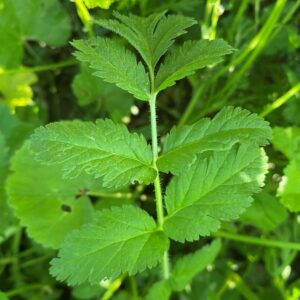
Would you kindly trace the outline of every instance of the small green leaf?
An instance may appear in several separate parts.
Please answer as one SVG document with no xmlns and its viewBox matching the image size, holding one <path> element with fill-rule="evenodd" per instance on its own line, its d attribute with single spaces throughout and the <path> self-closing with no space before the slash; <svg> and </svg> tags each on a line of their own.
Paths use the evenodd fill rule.
<svg viewBox="0 0 300 300">
<path fill-rule="evenodd" d="M 165 281 L 160 281 L 156 283 L 149 289 L 147 294 L 145 298 L 145 300 L 167 300 L 170 298 L 172 291 L 169 281 L 163 280 Z"/>
<path fill-rule="evenodd" d="M 128 129 L 123 125 L 119 124 L 115 124 L 110 120 L 104 120 L 98 119 L 96 123 L 77 121 L 65 121 L 49 124 L 45 127 L 39 127 L 31 137 L 30 145 L 36 159 L 42 163 L 49 165 L 61 165 L 64 172 L 64 178 L 74 178 L 83 172 L 94 175 L 94 178 L 103 177 L 104 186 L 123 186 L 136 181 L 147 184 L 152 183 L 156 176 L 156 172 L 152 165 L 152 152 L 144 137 L 137 134 L 129 133 Z"/>
<path fill-rule="evenodd" d="M 131 276 L 146 269 L 154 267 L 161 259 L 168 246 L 168 239 L 161 231 L 157 231 L 155 220 L 143 210 L 133 206 L 124 206 L 121 208 L 116 207 L 109 210 L 104 210 L 96 214 L 92 222 L 75 231 L 68 236 L 62 246 L 57 258 L 53 260 L 52 259 L 50 273 L 59 280 L 65 280 L 71 285 L 77 285 L 87 281 L 94 285 L 104 279 L 113 279 L 126 272 Z"/>
<path fill-rule="evenodd" d="M 18 150 L 12 160 L 11 175 L 8 180 L 7 185 L 8 200 L 16 215 L 20 220 L 22 225 L 25 226 L 30 237 L 47 247 L 58 248 L 66 236 L 74 229 L 89 221 L 93 214 L 93 208 L 88 197 L 85 195 L 85 191 L 91 189 L 103 189 L 100 182 L 95 180 L 90 176 L 83 174 L 75 179 L 71 180 L 62 180 L 62 170 L 60 166 L 50 166 L 46 167 L 33 159 L 27 143 L 19 150 Z"/>
<path fill-rule="evenodd" d="M 157 63 L 160 59 L 174 42 L 175 38 L 186 33 L 186 29 L 195 24 L 195 20 L 191 18 L 179 15 L 172 15 L 164 16 L 165 12 L 151 15 L 146 18 L 137 16 L 132 14 L 128 16 L 115 12 L 114 15 L 118 20 L 109 20 L 101 19 L 96 21 L 97 24 L 107 29 L 115 32 L 127 40 L 140 54 L 148 66 L 154 71 Z"/>
<path fill-rule="evenodd" d="M 177 261 L 173 267 L 170 279 L 171 286 L 174 291 L 180 291 L 184 289 L 192 280 L 196 275 L 202 271 L 205 267 L 213 262 L 218 254 L 221 248 L 221 244 L 220 240 L 216 240 L 210 244 L 205 246 L 199 250 L 193 253 L 187 255 Z"/>
<path fill-rule="evenodd" d="M 216 64 L 222 61 L 224 56 L 232 53 L 234 50 L 228 43 L 223 40 L 220 39 L 211 41 L 207 40 L 195 41 L 186 41 L 183 45 L 176 48 L 166 57 L 159 69 L 155 82 L 155 88 L 156 92 L 163 90 L 175 84 L 176 81 L 193 74 L 197 70 L 207 66 Z"/>
<path fill-rule="evenodd" d="M 76 75 L 72 83 L 72 89 L 78 100 L 78 104 L 81 106 L 93 105 L 93 111 L 96 116 L 100 112 L 94 107 L 103 108 L 109 112 L 112 119 L 117 121 L 121 121 L 122 117 L 130 115 L 130 110 L 134 102 L 134 98 L 132 95 L 116 86 L 106 82 L 102 79 L 98 77 L 92 75 L 92 71 L 87 65 L 82 64 L 80 69 L 80 73 Z"/>
<path fill-rule="evenodd" d="M 171 172 L 174 174 L 179 174 L 181 170 L 194 161 L 197 154 L 209 151 L 222 151 L 230 149 L 233 145 L 239 142 L 250 142 L 261 146 L 267 144 L 272 132 L 268 122 L 265 121 L 260 117 L 255 114 L 252 114 L 247 110 L 239 108 L 225 107 L 211 120 L 207 118 L 199 121 L 192 125 L 184 126 L 180 128 L 174 127 L 166 138 L 163 149 L 163 153 L 158 159 L 157 164 L 160 171 L 167 172 Z"/>
<path fill-rule="evenodd" d="M 299 155 L 300 157 L 300 128 L 298 127 L 289 127 L 285 128 L 275 127 L 273 130 L 273 136 L 272 143 L 276 149 L 277 149 L 284 154 L 287 158 L 292 159 L 297 155 Z"/>
<path fill-rule="evenodd" d="M 268 231 L 276 229 L 287 217 L 288 215 L 286 210 L 273 195 L 263 192 L 254 196 L 254 200 L 253 204 L 249 207 L 241 217 L 241 219 L 244 223 L 252 225 L 263 230 L 268 230 Z"/>
<path fill-rule="evenodd" d="M 279 185 L 277 193 L 280 198 L 280 202 L 292 212 L 300 212 L 300 165 L 299 161 L 295 159 L 291 161 L 289 165 L 284 169 L 284 175 Z"/>
<path fill-rule="evenodd" d="M 138 99 L 147 101 L 150 97 L 150 93 L 149 91 L 150 87 L 149 78 L 143 65 L 139 62 L 137 62 L 135 55 L 115 40 L 105 38 L 101 38 L 92 38 L 88 40 L 79 40 L 71 42 L 73 46 L 79 50 L 74 53 L 78 60 L 88 63 L 92 69 L 96 70 L 95 75 L 100 77 L 106 81 L 112 83 L 134 95 Z"/>
<path fill-rule="evenodd" d="M 207 158 L 200 156 L 198 160 L 189 168 L 189 172 L 186 172 L 178 177 L 174 177 L 167 188 L 165 200 L 168 215 L 165 219 L 164 226 L 164 232 L 171 238 L 180 242 L 197 240 L 201 236 L 206 236 L 217 230 L 220 226 L 220 221 L 229 221 L 238 217 L 252 202 L 252 194 L 260 191 L 260 188 L 263 184 L 265 175 L 267 168 L 267 159 L 263 151 L 256 146 L 247 144 L 243 144 L 226 151 L 216 152 Z"/>
</svg>

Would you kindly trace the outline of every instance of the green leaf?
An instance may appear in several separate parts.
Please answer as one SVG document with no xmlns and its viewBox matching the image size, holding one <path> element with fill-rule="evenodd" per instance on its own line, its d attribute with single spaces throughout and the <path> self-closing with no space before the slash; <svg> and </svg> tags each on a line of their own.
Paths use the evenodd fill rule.
<svg viewBox="0 0 300 300">
<path fill-rule="evenodd" d="M 177 261 L 172 269 L 171 275 L 169 279 L 157 282 L 150 288 L 144 300 L 167 300 L 170 298 L 172 291 L 180 292 L 189 284 L 196 275 L 202 271 L 205 267 L 213 262 L 218 254 L 221 248 L 221 244 L 220 240 L 216 240 L 210 244 L 205 246 L 199 250 L 193 253 L 187 255 L 181 258 Z"/>
<path fill-rule="evenodd" d="M 221 244 L 220 240 L 216 240 L 210 244 L 205 246 L 199 250 L 193 253 L 187 255 L 177 261 L 173 267 L 170 279 L 171 286 L 174 291 L 180 291 L 184 289 L 192 280 L 196 275 L 202 271 L 205 267 L 213 262 L 218 254 L 221 248 Z"/>
<path fill-rule="evenodd" d="M 286 210 L 273 195 L 263 192 L 254 196 L 254 200 L 253 204 L 249 207 L 241 217 L 241 219 L 244 223 L 252 225 L 263 230 L 271 231 L 275 229 L 286 219 L 288 215 Z"/>
<path fill-rule="evenodd" d="M 3 6 L 0 12 L 0 46 L 1 44 L 0 51 L 0 65 L 9 68 L 13 68 L 18 66 L 21 61 L 23 53 L 22 40 L 21 30 L 19 22 L 17 20 L 16 14 L 13 7 L 11 5 L 11 0 L 3 0 Z"/>
<path fill-rule="evenodd" d="M 88 280 L 91 284 L 95 284 L 104 279 L 113 279 L 126 272 L 131 276 L 146 269 L 154 267 L 161 259 L 168 246 L 168 240 L 164 234 L 156 229 L 156 224 L 152 217 L 143 210 L 133 206 L 124 206 L 121 208 L 116 207 L 109 210 L 104 210 L 96 214 L 92 222 L 75 231 L 67 237 L 56 259 L 52 260 L 51 274 L 59 280 L 65 280 L 71 285 L 78 285 Z"/>
<path fill-rule="evenodd" d="M 46 167 L 33 159 L 27 143 L 19 150 L 18 150 L 12 160 L 12 165 L 11 169 L 12 173 L 7 182 L 7 191 L 9 199 L 9 203 L 20 220 L 22 225 L 25 226 L 30 237 L 47 247 L 58 248 L 64 239 L 73 229 L 78 228 L 83 224 L 88 222 L 93 214 L 93 208 L 88 197 L 85 195 L 84 191 L 97 188 L 102 189 L 100 180 L 95 180 L 90 176 L 83 174 L 75 179 L 66 181 L 62 179 L 62 170 L 60 166 L 50 166 Z"/>
<path fill-rule="evenodd" d="M 88 40 L 79 40 L 71 42 L 73 46 L 79 50 L 74 53 L 78 60 L 88 63 L 92 69 L 96 70 L 95 75 L 100 77 L 106 81 L 112 83 L 134 95 L 138 99 L 147 101 L 150 97 L 149 90 L 149 79 L 144 67 L 140 62 L 137 62 L 135 55 L 115 40 L 105 38 L 101 38 L 92 38 Z"/>
<path fill-rule="evenodd" d="M 69 15 L 64 10 L 60 2 L 56 0 L 9 0 L 10 3 L 14 8 L 17 20 L 20 25 L 23 39 L 37 40 L 53 46 L 63 46 L 69 39 L 71 31 L 71 24 Z"/>
<path fill-rule="evenodd" d="M 120 35 L 128 41 L 140 54 L 150 69 L 154 72 L 156 64 L 174 42 L 175 38 L 186 33 L 186 29 L 195 24 L 197 22 L 192 18 L 187 17 L 180 15 L 172 15 L 164 16 L 165 12 L 157 14 L 153 14 L 147 17 L 141 17 L 131 14 L 128 16 L 123 15 L 115 11 L 114 16 L 119 20 L 109 20 L 101 19 L 96 21 L 97 24 Z"/>
<path fill-rule="evenodd" d="M 169 283 L 169 281 L 163 280 L 165 281 L 160 281 L 154 284 L 149 290 L 145 298 L 145 300 L 168 300 L 170 297 L 172 292 L 171 287 Z"/>
<path fill-rule="evenodd" d="M 291 159 L 295 158 L 296 155 L 300 155 L 300 128 L 298 127 L 289 127 L 285 128 L 275 127 L 273 130 L 273 136 L 272 143 L 276 149 L 277 149 L 284 154 L 287 158 Z"/>
<path fill-rule="evenodd" d="M 230 149 L 233 145 L 239 142 L 250 142 L 259 145 L 265 145 L 271 137 L 271 129 L 268 122 L 265 121 L 260 117 L 255 114 L 252 114 L 247 110 L 239 108 L 225 107 L 211 120 L 207 118 L 201 120 L 191 125 L 185 126 L 178 128 L 174 127 L 166 138 L 163 149 L 163 153 L 158 159 L 157 164 L 160 171 L 167 172 L 171 172 L 174 174 L 179 174 L 181 170 L 194 161 L 197 154 L 209 151 L 222 151 Z"/>
<path fill-rule="evenodd" d="M 21 146 L 23 142 L 28 136 L 34 128 L 34 125 L 20 121 L 16 115 L 12 114 L 7 105 L 0 103 L 0 132 L 5 136 L 6 143 L 9 148 L 10 152 L 14 151 Z"/>
<path fill-rule="evenodd" d="M 22 106 L 33 105 L 33 92 L 31 88 L 32 84 L 36 83 L 37 79 L 36 75 L 33 73 L 8 74 L 2 74 L 0 69 L 0 101 L 2 101 L 8 105 L 13 112 L 16 107 Z"/>
<path fill-rule="evenodd" d="M 137 134 L 129 133 L 128 129 L 123 125 L 119 124 L 114 124 L 110 119 L 103 120 L 99 119 L 95 123 L 91 122 L 73 121 L 65 121 L 49 124 L 47 126 L 38 128 L 31 137 L 30 145 L 36 159 L 41 162 L 48 165 L 61 165 L 63 169 L 64 178 L 74 178 L 83 172 L 93 175 L 96 178 L 103 177 L 104 186 L 123 186 L 136 181 L 147 184 L 152 183 L 156 176 L 156 172 L 152 165 L 152 152 L 144 137 Z"/>
<path fill-rule="evenodd" d="M 299 212 L 300 210 L 300 165 L 298 160 L 292 160 L 288 166 L 284 170 L 284 175 L 279 185 L 277 193 L 280 198 L 280 202 L 292 212 Z"/>
<path fill-rule="evenodd" d="M 109 9 L 109 8 L 113 2 L 114 3 L 117 0 L 84 0 L 85 5 L 90 9 L 94 8 L 99 7 L 103 9 Z"/>
<path fill-rule="evenodd" d="M 189 171 L 178 177 L 174 177 L 167 188 L 165 200 L 168 215 L 165 219 L 164 226 L 164 232 L 171 238 L 180 242 L 197 240 L 201 236 L 206 236 L 217 230 L 220 226 L 220 221 L 229 221 L 238 217 L 251 203 L 252 199 L 251 195 L 258 192 L 263 184 L 265 175 L 267 168 L 267 159 L 263 151 L 256 146 L 247 144 L 243 144 L 226 151 L 218 152 L 213 153 L 210 157 L 200 157 L 194 164 L 189 167 Z"/>
<path fill-rule="evenodd" d="M 168 54 L 164 61 L 160 67 L 155 80 L 155 88 L 156 92 L 163 90 L 175 84 L 176 81 L 188 76 L 194 74 L 196 70 L 203 68 L 210 65 L 214 65 L 222 61 L 224 56 L 233 53 L 234 49 L 224 40 L 218 39 L 211 41 L 207 40 L 195 41 L 186 41 L 183 45 L 176 48 Z"/>
<path fill-rule="evenodd" d="M 109 112 L 113 120 L 121 121 L 122 117 L 130 115 L 130 109 L 133 105 L 134 99 L 130 94 L 123 90 L 111 84 L 106 82 L 100 78 L 92 75 L 92 71 L 89 67 L 85 65 L 81 65 L 80 72 L 81 73 L 77 74 L 72 83 L 72 89 L 78 100 L 78 104 L 81 106 L 86 106 L 92 104 L 95 115 L 100 114 L 96 109 L 95 111 L 95 106 L 100 108 L 104 106 L 104 109 Z"/>
</svg>

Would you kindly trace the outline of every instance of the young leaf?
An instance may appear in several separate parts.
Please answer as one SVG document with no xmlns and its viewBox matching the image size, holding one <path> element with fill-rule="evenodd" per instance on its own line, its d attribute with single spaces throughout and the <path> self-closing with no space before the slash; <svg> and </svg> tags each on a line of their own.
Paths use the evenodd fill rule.
<svg viewBox="0 0 300 300">
<path fill-rule="evenodd" d="M 187 172 L 176 178 L 175 176 L 167 188 L 165 200 L 168 215 L 165 219 L 164 226 L 164 232 L 171 238 L 180 242 L 197 240 L 201 236 L 206 236 L 219 228 L 221 220 L 228 221 L 236 218 L 249 206 L 252 201 L 251 195 L 259 191 L 263 184 L 265 175 L 267 168 L 266 164 L 267 160 L 263 151 L 256 146 L 247 144 L 243 144 L 226 151 L 218 152 L 213 153 L 209 158 L 201 157 L 189 168 L 189 172 Z"/>
<path fill-rule="evenodd" d="M 79 50 L 75 52 L 75 55 L 80 61 L 88 63 L 92 69 L 96 70 L 95 75 L 101 77 L 107 82 L 112 83 L 134 95 L 138 99 L 147 101 L 150 97 L 149 89 L 150 89 L 149 79 L 144 67 L 140 62 L 137 62 L 135 55 L 115 40 L 105 38 L 101 38 L 92 38 L 88 40 L 79 40 L 71 42 L 73 46 Z"/>
<path fill-rule="evenodd" d="M 151 268 L 157 264 L 168 247 L 168 239 L 162 232 L 156 230 L 156 224 L 152 217 L 143 210 L 133 206 L 124 206 L 120 208 L 116 206 L 110 210 L 105 210 L 98 212 L 92 222 L 75 231 L 68 236 L 62 246 L 57 258 L 51 261 L 52 266 L 50 270 L 51 274 L 59 280 L 65 280 L 71 285 L 77 285 L 89 280 L 90 284 L 95 284 L 104 279 L 113 279 L 126 272 L 130 275 L 133 275 L 144 270 L 146 267 Z"/>
<path fill-rule="evenodd" d="M 171 295 L 172 291 L 169 281 L 165 280 L 164 281 L 160 281 L 155 283 L 148 291 L 147 296 L 146 294 L 145 300 L 169 300 L 169 299 Z"/>
<path fill-rule="evenodd" d="M 217 64 L 223 60 L 223 56 L 230 54 L 235 50 L 224 40 L 219 39 L 211 41 L 207 40 L 195 41 L 186 41 L 183 45 L 176 48 L 166 56 L 165 60 L 160 67 L 155 80 L 155 86 L 156 92 L 163 90 L 175 84 L 176 81 L 193 74 L 197 70 L 205 67 L 209 65 Z"/>
<path fill-rule="evenodd" d="M 96 21 L 97 24 L 107 29 L 115 32 L 127 40 L 140 54 L 150 69 L 155 70 L 155 67 L 161 57 L 165 54 L 168 49 L 174 42 L 175 38 L 186 33 L 186 29 L 195 24 L 196 22 L 194 19 L 180 15 L 172 15 L 164 16 L 165 12 L 151 15 L 146 18 L 141 17 L 131 14 L 127 16 L 115 12 L 114 15 L 119 20 L 109 20 L 101 19 Z"/>
<path fill-rule="evenodd" d="M 199 250 L 194 253 L 189 254 L 178 260 L 175 264 L 171 274 L 170 281 L 172 288 L 172 290 L 176 291 L 180 291 L 184 289 L 186 285 L 190 283 L 195 276 L 202 271 L 205 267 L 213 262 L 218 254 L 221 248 L 221 244 L 220 240 L 216 240 L 210 244 L 205 246 Z"/>
<path fill-rule="evenodd" d="M 180 128 L 174 127 L 166 138 L 162 154 L 158 159 L 157 164 L 160 171 L 167 172 L 171 172 L 174 174 L 179 174 L 181 170 L 194 161 L 197 154 L 209 151 L 222 151 L 230 149 L 236 142 L 250 142 L 259 145 L 265 145 L 271 137 L 271 129 L 268 123 L 258 116 L 244 109 L 229 107 L 225 107 L 211 120 L 207 118 L 199 121 L 192 125 L 184 126 Z"/>
<path fill-rule="evenodd" d="M 99 120 L 95 123 L 78 121 L 65 121 L 49 124 L 45 127 L 41 127 L 37 129 L 31 138 L 30 146 L 35 157 L 39 161 L 45 164 L 50 165 L 56 164 L 62 166 L 63 170 L 64 178 L 74 178 L 83 172 L 94 175 L 94 178 L 103 177 L 104 185 L 109 187 L 114 186 L 123 186 L 136 181 L 148 184 L 155 180 L 156 172 L 152 166 L 152 155 L 150 147 L 142 136 L 135 134 L 131 134 L 125 126 L 120 124 L 115 124 L 110 120 Z"/>
<path fill-rule="evenodd" d="M 19 150 L 18 150 L 12 160 L 11 175 L 8 180 L 7 185 L 8 200 L 16 215 L 20 220 L 22 225 L 26 227 L 28 233 L 31 238 L 47 247 L 58 248 L 66 236 L 74 229 L 78 228 L 83 224 L 88 222 L 93 214 L 93 208 L 88 197 L 82 191 L 93 189 L 102 189 L 100 180 L 96 180 L 86 174 L 82 174 L 74 180 L 62 180 L 62 170 L 60 166 L 50 166 L 46 167 L 33 159 L 27 143 Z"/>
<path fill-rule="evenodd" d="M 281 182 L 280 183 L 277 194 L 280 198 L 280 202 L 292 212 L 299 212 L 300 210 L 300 187 L 299 189 L 300 182 L 299 177 L 300 179 L 300 164 L 299 160 L 294 159 L 290 163 L 284 170 L 284 175 Z"/>
</svg>

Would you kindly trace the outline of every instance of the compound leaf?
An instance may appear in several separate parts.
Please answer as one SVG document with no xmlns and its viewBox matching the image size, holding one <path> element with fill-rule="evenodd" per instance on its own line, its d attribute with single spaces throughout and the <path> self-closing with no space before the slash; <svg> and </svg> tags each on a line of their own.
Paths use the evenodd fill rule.
<svg viewBox="0 0 300 300">
<path fill-rule="evenodd" d="M 95 123 L 91 122 L 73 121 L 65 121 L 49 124 L 47 126 L 38 128 L 31 137 L 30 145 L 36 159 L 41 162 L 48 165 L 61 164 L 64 172 L 64 178 L 72 178 L 76 177 L 83 172 L 94 175 L 94 178 L 103 177 L 104 186 L 124 186 L 130 183 L 139 182 L 149 184 L 155 179 L 156 172 L 152 166 L 152 156 L 151 149 L 143 136 L 136 134 L 129 133 L 128 129 L 123 125 L 119 124 L 114 124 L 110 119 L 103 120 L 99 119 Z"/>
<path fill-rule="evenodd" d="M 114 15 L 119 20 L 109 20 L 101 19 L 95 22 L 99 25 L 107 29 L 115 32 L 127 40 L 140 54 L 148 66 L 154 71 L 156 65 L 161 57 L 165 54 L 168 49 L 174 42 L 175 38 L 187 32 L 185 30 L 197 22 L 192 18 L 179 15 L 171 15 L 165 16 L 165 12 L 151 15 L 146 18 L 141 17 L 131 14 L 128 16 L 123 15 L 115 11 Z"/>
<path fill-rule="evenodd" d="M 95 75 L 101 77 L 107 82 L 112 83 L 134 95 L 138 99 L 147 101 L 150 97 L 149 90 L 149 78 L 143 65 L 139 62 L 137 62 L 135 55 L 118 42 L 114 40 L 106 38 L 101 38 L 92 38 L 88 40 L 79 40 L 71 42 L 73 46 L 79 50 L 74 53 L 78 60 L 88 63 L 92 69 L 96 70 Z"/>
<path fill-rule="evenodd" d="M 178 177 L 174 177 L 167 188 L 165 200 L 168 215 L 165 220 L 164 225 L 164 232 L 171 238 L 180 242 L 197 240 L 201 236 L 206 236 L 219 228 L 221 220 L 226 221 L 232 220 L 236 218 L 249 206 L 252 201 L 252 194 L 258 192 L 263 184 L 265 175 L 267 168 L 267 160 L 263 150 L 253 145 L 244 144 L 234 146 L 231 150 L 216 152 L 207 158 L 203 156 L 192 165 L 187 172 Z"/>
<path fill-rule="evenodd" d="M 176 81 L 193 74 L 197 70 L 207 66 L 216 64 L 222 61 L 224 56 L 232 53 L 234 50 L 228 43 L 220 39 L 211 41 L 207 40 L 195 41 L 186 41 L 183 45 L 176 48 L 167 55 L 164 62 L 161 65 L 157 74 L 155 82 L 156 92 L 163 90 L 175 84 Z"/>
<path fill-rule="evenodd" d="M 211 120 L 207 118 L 199 121 L 192 125 L 184 126 L 180 128 L 174 127 L 166 138 L 162 154 L 158 159 L 157 164 L 160 171 L 167 172 L 171 172 L 178 175 L 182 169 L 195 160 L 197 154 L 209 151 L 221 151 L 230 149 L 236 142 L 251 142 L 260 145 L 265 145 L 271 137 L 271 129 L 266 121 L 255 114 L 252 114 L 247 110 L 239 108 L 225 107 Z"/>
<path fill-rule="evenodd" d="M 50 166 L 46 167 L 35 160 L 30 152 L 27 143 L 19 150 L 18 150 L 12 160 L 11 175 L 8 180 L 7 185 L 8 200 L 16 215 L 20 220 L 22 225 L 25 226 L 30 237 L 47 247 L 58 248 L 66 236 L 74 229 L 89 221 L 93 213 L 93 208 L 88 197 L 82 192 L 91 189 L 103 189 L 99 183 L 99 180 L 95 180 L 86 174 L 82 174 L 75 179 L 69 180 L 62 179 L 62 170 L 60 166 Z"/>
<path fill-rule="evenodd" d="M 59 280 L 65 280 L 71 285 L 77 285 L 89 280 L 90 284 L 95 284 L 104 279 L 113 279 L 126 272 L 130 275 L 132 275 L 154 266 L 159 262 L 168 247 L 168 240 L 164 233 L 156 230 L 156 224 L 152 217 L 143 210 L 133 206 L 125 206 L 121 207 L 115 207 L 110 210 L 105 210 L 98 212 L 92 222 L 71 233 L 66 239 L 56 259 L 52 260 L 51 274 Z"/>
</svg>

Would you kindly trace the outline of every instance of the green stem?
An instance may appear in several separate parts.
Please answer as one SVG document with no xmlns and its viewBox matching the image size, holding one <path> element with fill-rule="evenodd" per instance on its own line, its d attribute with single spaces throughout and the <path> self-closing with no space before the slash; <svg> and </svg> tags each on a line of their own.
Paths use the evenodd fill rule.
<svg viewBox="0 0 300 300">
<path fill-rule="evenodd" d="M 43 284 L 33 284 L 31 285 L 27 285 L 23 287 L 18 288 L 10 291 L 5 292 L 6 296 L 9 297 L 15 296 L 21 294 L 23 297 L 24 295 L 24 293 L 32 290 L 41 289 L 46 286 Z"/>
<path fill-rule="evenodd" d="M 0 75 L 8 75 L 24 73 L 31 72 L 37 72 L 50 71 L 66 67 L 75 65 L 79 64 L 77 63 L 79 62 L 73 59 L 69 59 L 61 62 L 52 64 L 36 66 L 34 67 L 27 67 L 16 69 L 12 69 L 8 70 L 0 71 Z"/>
<path fill-rule="evenodd" d="M 110 283 L 108 288 L 104 295 L 102 296 L 100 300 L 108 300 L 112 298 L 115 293 L 120 287 L 122 283 L 126 276 L 126 274 L 124 274 L 118 278 L 114 281 Z"/>
<path fill-rule="evenodd" d="M 115 198 L 130 198 L 132 197 L 132 193 L 128 192 L 129 193 L 119 192 L 113 193 L 97 191 L 88 191 L 86 194 L 86 195 L 91 196 L 98 197 Z"/>
<path fill-rule="evenodd" d="M 155 179 L 154 184 L 156 204 L 157 220 L 158 230 L 163 230 L 164 215 L 163 204 L 162 194 L 159 173 L 156 163 L 158 156 L 158 141 L 156 113 L 156 94 L 152 94 L 152 95 L 149 101 L 150 106 L 151 124 L 152 143 L 153 165 L 154 169 L 157 171 L 157 175 Z M 163 275 L 164 279 L 168 279 L 170 271 L 169 270 L 169 264 L 168 253 L 167 250 L 164 254 L 162 264 L 163 271 Z"/>
<path fill-rule="evenodd" d="M 278 248 L 295 250 L 300 251 L 300 243 L 287 242 L 283 241 L 265 239 L 258 237 L 250 237 L 250 236 L 233 233 L 221 231 L 219 231 L 213 234 L 215 235 L 213 236 L 228 239 L 236 241 L 241 242 L 257 245 L 260 245 L 266 247 L 271 247 Z"/>
<path fill-rule="evenodd" d="M 132 293 L 133 300 L 138 300 L 139 298 L 138 288 L 137 285 L 135 277 L 131 276 L 130 278 L 129 276 L 130 285 Z"/>
<path fill-rule="evenodd" d="M 276 100 L 271 104 L 266 106 L 260 115 L 260 116 L 264 117 L 266 116 L 276 109 L 280 107 L 284 104 L 291 98 L 297 94 L 299 91 L 300 93 L 300 81 L 298 84 L 293 87 L 287 92 Z"/>
</svg>

